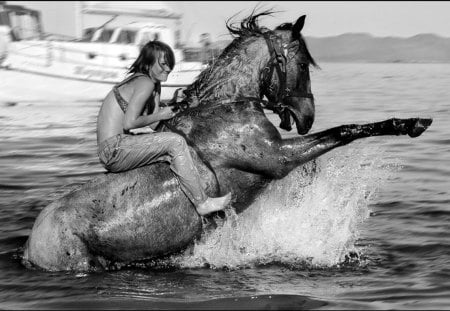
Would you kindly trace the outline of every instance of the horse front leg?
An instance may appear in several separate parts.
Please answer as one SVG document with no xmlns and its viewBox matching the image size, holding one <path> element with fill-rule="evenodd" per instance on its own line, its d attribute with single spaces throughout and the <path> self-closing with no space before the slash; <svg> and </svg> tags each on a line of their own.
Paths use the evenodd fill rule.
<svg viewBox="0 0 450 311">
<path fill-rule="evenodd" d="M 248 170 L 261 174 L 274 179 L 279 179 L 284 177 L 295 168 L 337 147 L 345 145 L 357 139 L 373 136 L 392 135 L 408 135 L 411 137 L 418 137 L 431 125 L 432 119 L 413 118 L 409 119 L 401 119 L 393 118 L 385 121 L 360 125 L 356 124 L 344 125 L 339 126 L 316 133 L 303 136 L 276 141 L 272 141 L 262 138 L 258 139 L 255 144 L 259 150 L 250 157 L 245 160 L 245 164 Z"/>
</svg>

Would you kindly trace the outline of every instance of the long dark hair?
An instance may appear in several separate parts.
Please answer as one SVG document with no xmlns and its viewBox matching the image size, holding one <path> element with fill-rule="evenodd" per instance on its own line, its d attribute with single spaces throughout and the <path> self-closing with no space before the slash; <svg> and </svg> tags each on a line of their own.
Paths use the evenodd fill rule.
<svg viewBox="0 0 450 311">
<path fill-rule="evenodd" d="M 167 64 L 172 71 L 175 65 L 175 56 L 173 51 L 171 47 L 165 43 L 160 41 L 154 41 L 150 41 L 143 46 L 138 57 L 130 67 L 128 73 L 132 74 L 137 73 L 143 73 L 147 74 L 149 66 L 153 66 L 157 60 L 161 52 L 163 52 L 165 60 Z"/>
</svg>

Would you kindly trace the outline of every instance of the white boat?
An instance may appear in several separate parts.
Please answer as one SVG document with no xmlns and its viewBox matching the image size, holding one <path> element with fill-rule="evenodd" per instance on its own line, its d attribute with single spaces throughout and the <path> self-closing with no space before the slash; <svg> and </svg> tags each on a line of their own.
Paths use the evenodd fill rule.
<svg viewBox="0 0 450 311">
<path fill-rule="evenodd" d="M 6 97 L 14 97 L 10 100 L 21 100 L 16 97 L 25 96 L 25 100 L 38 100 L 48 87 L 61 91 L 63 97 L 92 100 L 103 98 L 113 85 L 121 81 L 127 75 L 127 70 L 138 55 L 141 47 L 150 40 L 160 40 L 171 46 L 175 54 L 176 64 L 167 81 L 162 84 L 161 99 L 166 100 L 172 98 L 174 91 L 178 88 L 183 88 L 192 83 L 206 66 L 201 62 L 188 62 L 184 60 L 184 55 L 176 40 L 174 31 L 165 25 L 147 21 L 139 21 L 120 25 L 109 23 L 100 27 L 84 29 L 85 36 L 81 39 L 75 40 L 66 40 L 49 37 L 40 40 L 41 35 L 36 38 L 20 38 L 20 34 L 14 34 L 14 28 L 11 33 L 13 38 L 9 39 L 7 50 L 0 71 L 0 100 Z M 20 87 L 13 86 L 15 74 L 10 71 L 38 75 L 38 78 L 22 75 L 22 78 L 28 77 L 28 82 L 22 80 L 26 85 L 22 85 L 24 92 L 20 92 Z M 29 16 L 28 24 L 40 24 L 39 15 Z M 11 94 L 5 94 L 9 88 Z M 36 90 L 40 97 L 36 99 Z M 97 9 L 95 13 L 102 13 Z M 154 12 L 148 15 L 154 16 Z"/>
</svg>

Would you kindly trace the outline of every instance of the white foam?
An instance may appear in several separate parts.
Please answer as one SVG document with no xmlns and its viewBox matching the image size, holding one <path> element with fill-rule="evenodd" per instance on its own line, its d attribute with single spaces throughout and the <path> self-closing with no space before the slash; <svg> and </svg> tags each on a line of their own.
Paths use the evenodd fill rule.
<svg viewBox="0 0 450 311">
<path fill-rule="evenodd" d="M 317 172 L 313 177 L 305 176 L 305 168 L 298 168 L 282 180 L 272 182 L 262 195 L 242 214 L 237 215 L 231 210 L 227 211 L 225 219 L 219 219 L 217 229 L 205 232 L 200 240 L 189 250 L 182 255 L 172 257 L 172 262 L 183 267 L 189 268 L 209 266 L 213 268 L 227 268 L 234 269 L 276 262 L 295 265 L 300 264 L 325 267 L 336 265 L 344 260 L 345 255 L 352 251 L 356 251 L 354 244 L 358 237 L 361 223 L 369 217 L 369 204 L 377 190 L 399 167 L 398 163 L 383 157 L 384 152 L 379 148 L 371 147 L 354 142 L 352 145 L 334 151 L 317 159 Z M 313 166 L 308 164 L 306 172 Z"/>
</svg>

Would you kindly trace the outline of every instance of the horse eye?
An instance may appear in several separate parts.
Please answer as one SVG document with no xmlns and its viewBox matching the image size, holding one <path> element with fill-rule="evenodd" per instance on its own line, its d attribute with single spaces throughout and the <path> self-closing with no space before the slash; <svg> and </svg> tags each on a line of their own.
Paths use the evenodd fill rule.
<svg viewBox="0 0 450 311">
<path fill-rule="evenodd" d="M 306 63 L 303 63 L 299 64 L 299 66 L 301 71 L 306 71 L 308 69 L 308 65 Z"/>
</svg>

